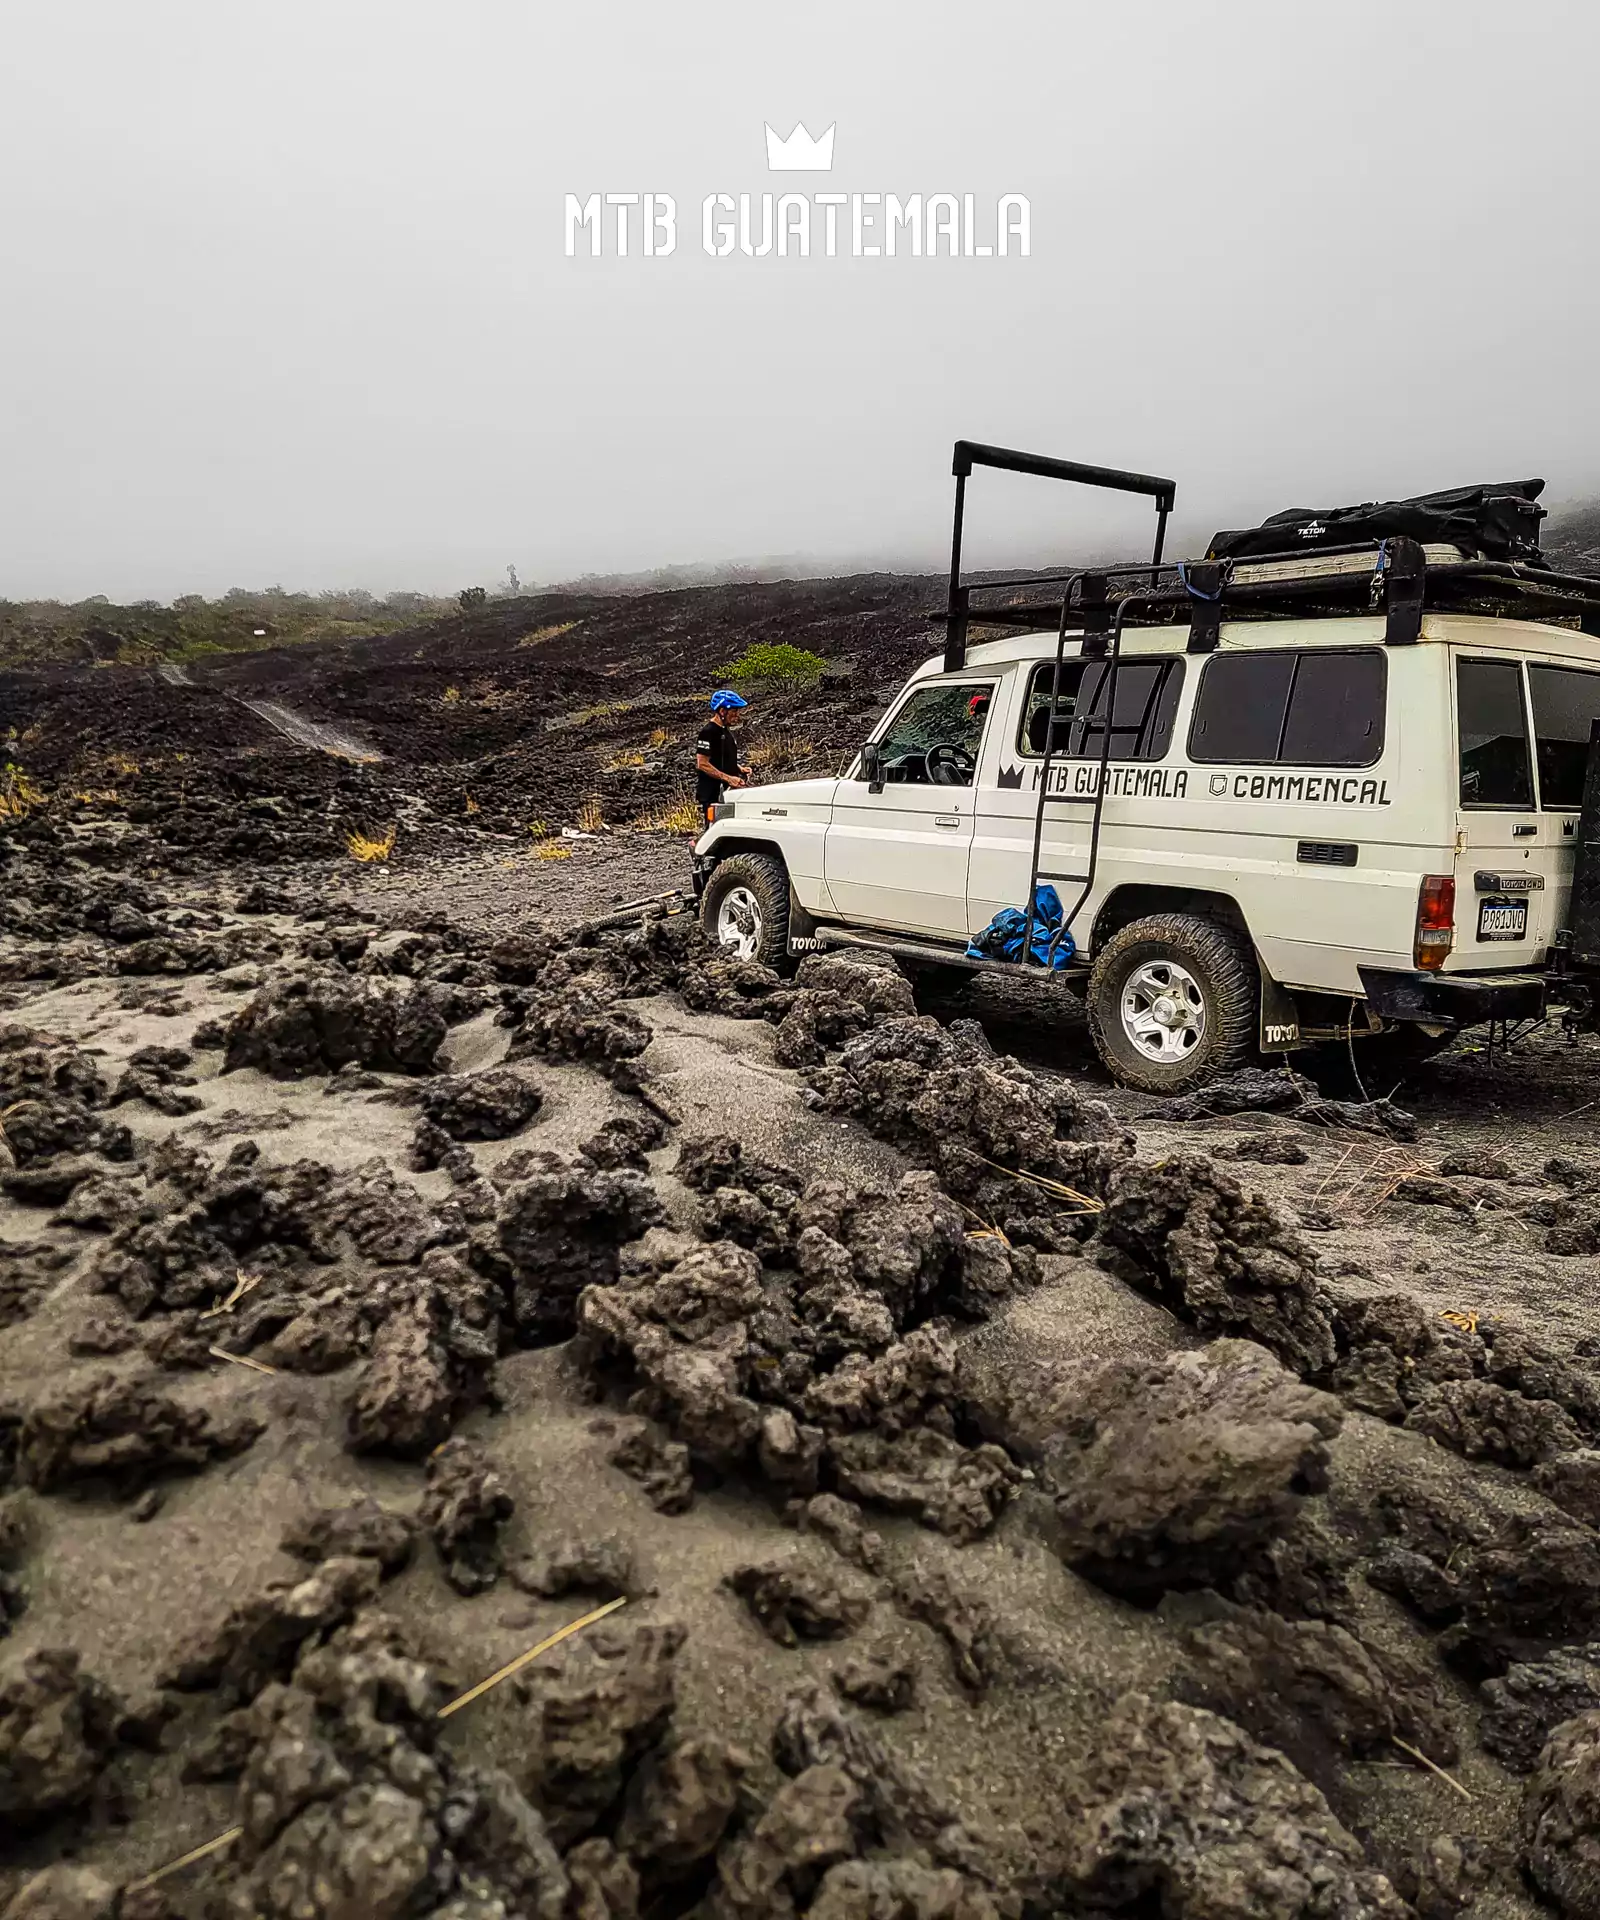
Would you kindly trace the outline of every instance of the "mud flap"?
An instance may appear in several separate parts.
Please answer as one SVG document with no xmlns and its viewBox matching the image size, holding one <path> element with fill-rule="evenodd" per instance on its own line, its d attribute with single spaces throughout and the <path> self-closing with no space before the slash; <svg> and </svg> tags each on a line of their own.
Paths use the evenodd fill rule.
<svg viewBox="0 0 1600 1920">
<path fill-rule="evenodd" d="M 798 957 L 809 953 L 822 951 L 823 943 L 817 935 L 817 923 L 798 900 L 791 883 L 789 899 L 788 937 L 787 950 L 790 957 Z"/>
<path fill-rule="evenodd" d="M 1312 1043 L 1302 1039 L 1297 1005 L 1291 993 L 1276 982 L 1261 968 L 1261 986 L 1258 1045 L 1263 1053 L 1280 1053 L 1299 1049 Z"/>
</svg>

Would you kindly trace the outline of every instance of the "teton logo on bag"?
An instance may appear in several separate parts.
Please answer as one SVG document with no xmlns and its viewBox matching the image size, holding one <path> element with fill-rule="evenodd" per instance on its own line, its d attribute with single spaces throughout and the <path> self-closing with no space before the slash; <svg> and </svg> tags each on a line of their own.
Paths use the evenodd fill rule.
<svg viewBox="0 0 1600 1920">
<path fill-rule="evenodd" d="M 1315 518 L 1298 530 L 1298 536 L 1303 539 L 1314 539 L 1321 536 L 1327 530 L 1324 524 Z"/>
</svg>

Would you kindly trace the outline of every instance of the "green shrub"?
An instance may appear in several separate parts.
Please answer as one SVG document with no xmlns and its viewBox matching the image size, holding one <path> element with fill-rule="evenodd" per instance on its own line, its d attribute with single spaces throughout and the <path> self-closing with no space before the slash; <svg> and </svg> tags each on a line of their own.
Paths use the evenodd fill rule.
<svg viewBox="0 0 1600 1920">
<path fill-rule="evenodd" d="M 786 643 L 762 643 L 749 646 L 742 656 L 720 669 L 721 679 L 734 685 L 756 681 L 771 681 L 810 684 L 818 680 L 828 664 L 825 659 L 805 649 Z"/>
</svg>

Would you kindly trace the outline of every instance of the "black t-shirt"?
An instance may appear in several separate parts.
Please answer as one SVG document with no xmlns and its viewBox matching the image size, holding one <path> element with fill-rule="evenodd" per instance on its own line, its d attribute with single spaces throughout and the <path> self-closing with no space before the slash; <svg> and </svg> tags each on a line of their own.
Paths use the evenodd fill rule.
<svg viewBox="0 0 1600 1920">
<path fill-rule="evenodd" d="M 696 753 L 724 772 L 737 775 L 739 771 L 737 743 L 732 727 L 707 720 L 701 727 L 697 741 Z M 697 770 L 696 799 L 702 807 L 720 799 L 725 791 L 724 784 L 701 770 Z"/>
</svg>

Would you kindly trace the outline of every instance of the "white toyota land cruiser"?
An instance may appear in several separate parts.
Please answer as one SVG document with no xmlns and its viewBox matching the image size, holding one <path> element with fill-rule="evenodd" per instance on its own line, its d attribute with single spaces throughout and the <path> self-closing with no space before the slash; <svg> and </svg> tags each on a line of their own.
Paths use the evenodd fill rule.
<svg viewBox="0 0 1600 1920">
<path fill-rule="evenodd" d="M 1025 968 L 1085 997 L 1092 1039 L 1111 1074 L 1135 1088 L 1177 1092 L 1266 1052 L 1393 1032 L 1423 1052 L 1472 1023 L 1538 1018 L 1551 1003 L 1588 1025 L 1600 946 L 1600 820 L 1600 779 L 1587 781 L 1600 682 L 1600 580 L 1552 573 L 1537 560 L 1538 484 L 1470 489 L 1392 506 L 1284 516 L 1249 534 L 1219 535 L 1204 563 L 1159 564 L 1171 483 L 960 443 L 956 449 L 957 515 L 945 649 L 913 674 L 844 776 L 744 789 L 718 807 L 694 854 L 705 928 L 743 956 L 772 963 L 832 945 L 876 945 L 919 965 Z M 1150 566 L 1048 579 L 963 582 L 960 571 L 961 492 L 973 465 L 1001 466 L 1154 494 L 1161 515 Z M 970 937 L 1006 907 L 1027 909 L 1043 886 L 1059 888 L 1071 941 L 1044 932 L 1018 962 L 966 957 Z M 968 645 L 979 624 L 1004 637 Z"/>
</svg>

